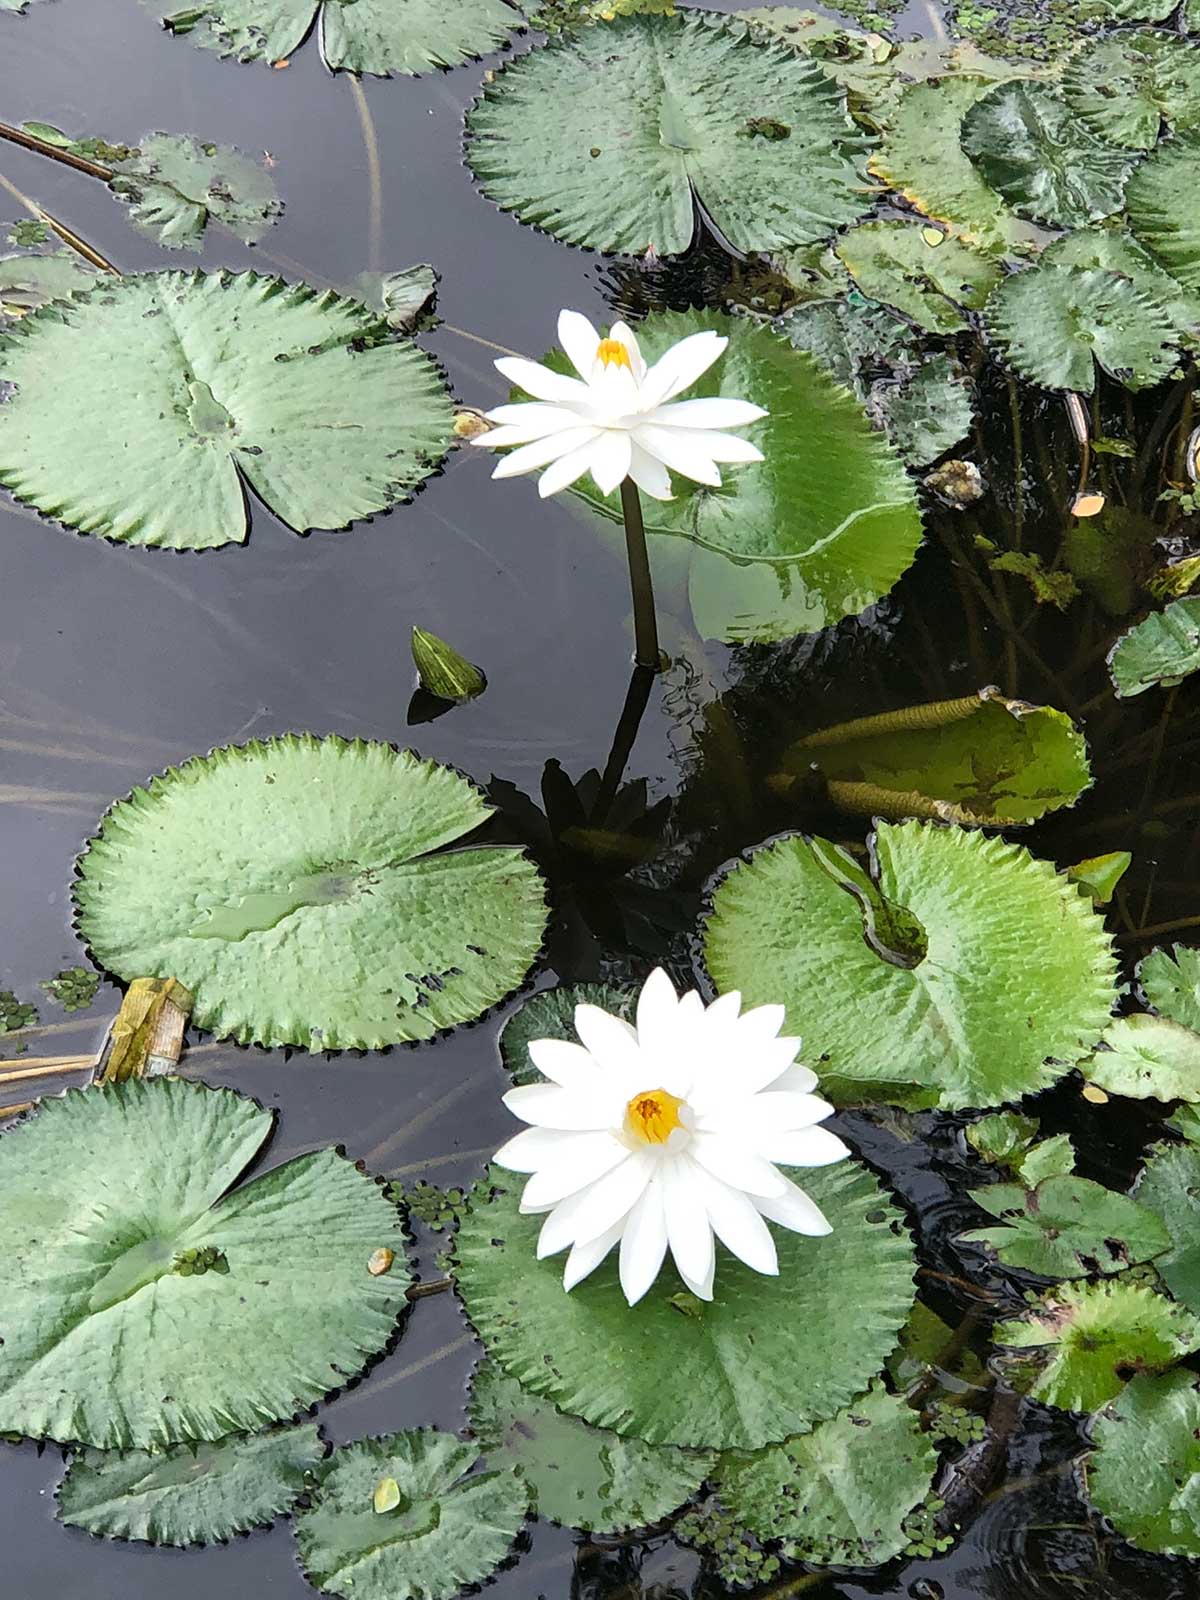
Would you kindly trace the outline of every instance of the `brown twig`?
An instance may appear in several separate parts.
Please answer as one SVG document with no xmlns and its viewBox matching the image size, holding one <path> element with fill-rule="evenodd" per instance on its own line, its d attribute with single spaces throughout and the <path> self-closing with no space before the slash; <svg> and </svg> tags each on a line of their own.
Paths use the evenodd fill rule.
<svg viewBox="0 0 1200 1600">
<path fill-rule="evenodd" d="M 115 176 L 113 170 L 101 164 L 75 154 L 27 132 L 0 121 L 0 137 L 33 152 L 47 157 L 107 183 Z"/>
</svg>

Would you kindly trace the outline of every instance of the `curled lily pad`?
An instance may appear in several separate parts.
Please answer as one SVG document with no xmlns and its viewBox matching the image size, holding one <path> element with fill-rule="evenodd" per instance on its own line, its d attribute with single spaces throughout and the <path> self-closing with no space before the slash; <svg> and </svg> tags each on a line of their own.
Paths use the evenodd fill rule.
<svg viewBox="0 0 1200 1600">
<path fill-rule="evenodd" d="M 532 862 L 517 848 L 461 844 L 492 812 L 475 786 L 450 769 L 379 743 L 287 736 L 216 751 L 169 771 L 112 808 L 81 861 L 76 892 L 80 926 L 98 962 L 123 978 L 172 975 L 195 994 L 194 1024 L 243 1043 L 290 1044 L 312 1049 L 374 1048 L 422 1039 L 477 1017 L 521 984 L 540 946 L 546 919 L 543 884 Z"/>
<path fill-rule="evenodd" d="M 693 241 L 696 203 L 737 250 L 771 250 L 827 238 L 868 209 L 869 199 L 857 165 L 858 141 L 840 90 L 815 64 L 800 61 L 785 47 L 757 39 L 741 23 L 706 11 L 685 11 L 673 17 L 634 16 L 565 36 L 519 57 L 498 73 L 468 116 L 468 162 L 489 199 L 569 243 L 609 252 L 678 254 Z"/>
<path fill-rule="evenodd" d="M 504 44 L 521 21 L 520 12 L 499 0 L 456 0 L 452 7 L 435 0 L 355 0 L 351 6 L 339 0 L 196 0 L 184 5 L 174 0 L 144 0 L 161 18 L 168 31 L 242 62 L 264 60 L 271 63 L 291 56 L 315 29 L 323 60 L 330 69 L 380 76 L 415 75 L 462 64 Z"/>
<path fill-rule="evenodd" d="M 1063 87 L 1067 105 L 1099 139 L 1134 150 L 1150 150 L 1157 142 L 1163 121 L 1181 133 L 1200 127 L 1200 47 L 1172 33 L 1137 29 L 1091 40 L 1073 57 L 1065 73 Z"/>
<path fill-rule="evenodd" d="M 585 1421 L 654 1444 L 674 1444 L 703 1449 L 753 1449 L 811 1427 L 839 1410 L 881 1370 L 913 1303 L 913 1251 L 901 1218 L 868 1170 L 851 1161 L 804 1173 L 804 1186 L 833 1226 L 821 1240 L 778 1231 L 779 1277 L 763 1278 L 718 1248 L 714 1298 L 709 1304 L 685 1295 L 673 1272 L 665 1270 L 649 1293 L 631 1309 L 619 1287 L 615 1254 L 568 1294 L 563 1291 L 561 1261 L 535 1257 L 540 1218 L 519 1214 L 519 1183 L 494 1169 L 466 1215 L 457 1239 L 458 1282 L 468 1313 L 490 1354 L 520 1383 Z"/>
<path fill-rule="evenodd" d="M 1193 1313 L 1200 1315 L 1200 1145 L 1189 1143 L 1177 1146 L 1161 1145 L 1153 1149 L 1134 1190 L 1137 1200 L 1160 1219 L 1167 1230 L 1170 1248 L 1156 1259 L 1156 1268 L 1173 1295 Z"/>
<path fill-rule="evenodd" d="M 711 1470 L 714 1457 L 624 1438 L 607 1429 L 594 1428 L 527 1390 L 492 1362 L 484 1362 L 474 1375 L 469 1410 L 473 1440 L 492 1466 L 514 1466 L 530 1490 L 536 1515 L 570 1527 L 593 1532 L 614 1532 L 656 1523 L 692 1497 Z"/>
<path fill-rule="evenodd" d="M 966 326 L 962 308 L 980 310 L 1001 272 L 997 262 L 952 236 L 913 224 L 897 222 L 872 222 L 859 226 L 843 236 L 836 247 L 838 255 L 866 297 L 892 306 L 910 316 L 917 325 L 929 333 L 950 334 Z"/>
<path fill-rule="evenodd" d="M 341 1385 L 387 1345 L 405 1302 L 406 1272 L 375 1278 L 365 1268 L 372 1251 L 386 1244 L 403 1260 L 401 1219 L 380 1188 L 333 1149 L 307 1154 L 231 1188 L 271 1135 L 273 1116 L 248 1099 L 172 1077 L 69 1092 L 0 1140 L 0 1204 L 5 1218 L 6 1248 L 0 1264 L 0 1429 L 109 1448 L 157 1448 L 183 1439 L 208 1440 L 289 1417 Z"/>
<path fill-rule="evenodd" d="M 248 487 L 293 529 L 336 528 L 395 505 L 431 474 L 446 452 L 453 422 L 449 397 L 434 363 L 357 302 L 273 278 L 220 271 L 106 278 L 67 305 L 45 307 L 0 336 L 0 378 L 14 389 L 0 408 L 0 482 L 22 500 L 78 530 L 136 544 L 202 549 L 246 538 Z M 125 440 L 119 474 L 112 471 L 115 440 Z"/>
<path fill-rule="evenodd" d="M 1092 782 L 1084 736 L 1063 712 L 1005 698 L 992 688 L 962 698 L 906 708 L 858 719 L 807 735 L 789 748 L 784 764 L 787 771 L 799 776 L 815 765 L 828 781 L 830 798 L 841 807 L 861 814 L 891 818 L 918 816 L 965 824 L 1030 823 L 1058 807 L 1073 804 Z"/>
<path fill-rule="evenodd" d="M 217 1441 L 179 1444 L 158 1452 L 85 1450 L 74 1457 L 57 1492 L 59 1520 L 94 1534 L 180 1547 L 226 1540 L 234 1534 L 265 1525 L 290 1510 L 309 1485 L 326 1449 L 318 1428 L 312 1424 L 252 1434 L 231 1434 Z"/>
<path fill-rule="evenodd" d="M 1048 84 L 1011 82 L 997 85 L 970 107 L 962 123 L 962 146 L 990 186 L 1019 214 L 1057 227 L 1070 228 L 1101 219 L 1121 209 L 1127 180 L 1136 157 L 1092 133 L 1073 113 L 1058 91 Z"/>
<path fill-rule="evenodd" d="M 1084 859 L 1065 869 L 1067 877 L 1088 893 L 1096 905 L 1106 905 L 1111 902 L 1117 886 L 1131 865 L 1133 858 L 1130 851 L 1115 851 Z"/>
<path fill-rule="evenodd" d="M 1200 1103 L 1200 1034 L 1168 1018 L 1139 1014 L 1114 1018 L 1103 1038 L 1100 1050 L 1080 1067 L 1085 1077 L 1109 1093 L 1135 1099 L 1177 1100 Z"/>
<path fill-rule="evenodd" d="M 1171 949 L 1156 949 L 1138 965 L 1137 978 L 1147 1002 L 1161 1015 L 1195 1032 L 1200 1032 L 1200 949 L 1174 945 Z"/>
<path fill-rule="evenodd" d="M 1094 1451 L 1085 1464 L 1086 1487 L 1091 1501 L 1122 1535 L 1141 1550 L 1200 1559 L 1200 1381 L 1194 1372 L 1179 1370 L 1161 1376 L 1137 1375 L 1115 1402 L 1097 1418 L 1093 1427 Z"/>
<path fill-rule="evenodd" d="M 903 912 L 921 935 L 908 952 L 867 941 L 866 901 L 854 878 L 857 864 L 822 841 L 789 836 L 760 849 L 724 876 L 714 893 L 702 944 L 706 967 L 719 991 L 741 990 L 748 1004 L 782 1002 L 826 1088 L 841 1098 L 877 1098 L 881 1084 L 906 1083 L 921 1089 L 926 1103 L 951 1108 L 1000 1104 L 1047 1086 L 1091 1048 L 1109 1021 L 1116 967 L 1102 921 L 1075 888 L 1021 848 L 982 834 L 909 822 L 879 825 L 874 838 L 877 894 L 885 906 Z"/>
<path fill-rule="evenodd" d="M 579 1003 L 595 1005 L 613 1015 L 632 1021 L 637 994 L 631 990 L 623 990 L 607 984 L 582 984 L 556 987 L 531 996 L 510 1017 L 502 1030 L 499 1042 L 504 1065 L 518 1085 L 545 1081 L 530 1059 L 529 1046 L 534 1040 L 549 1039 L 578 1042 L 574 1026 L 574 1012 Z"/>
<path fill-rule="evenodd" d="M 0 257 L 0 327 L 6 318 L 16 319 L 54 300 L 70 299 L 75 293 L 94 286 L 98 271 L 73 250 L 63 249 L 43 251 L 22 251 Z"/>
<path fill-rule="evenodd" d="M 1119 1396 L 1133 1374 L 1163 1372 L 1200 1347 L 1200 1321 L 1163 1295 L 1143 1285 L 1113 1281 L 1067 1285 L 1044 1296 L 1025 1317 L 996 1326 L 995 1341 L 1015 1352 L 1005 1363 L 1006 1381 L 1046 1404 L 1081 1413 L 1093 1413 Z"/>
<path fill-rule="evenodd" d="M 1174 601 L 1161 612 L 1153 612 L 1119 637 L 1108 656 L 1109 670 L 1118 698 L 1131 698 L 1154 686 L 1172 687 L 1200 669 L 1200 597 Z"/>
<path fill-rule="evenodd" d="M 1126 199 L 1130 225 L 1135 236 L 1170 273 L 1189 290 L 1200 290 L 1200 227 L 1193 209 L 1185 200 L 1200 179 L 1200 137 L 1195 133 L 1163 143 L 1140 167 L 1128 184 Z"/>
<path fill-rule="evenodd" d="M 971 1192 L 971 1199 L 999 1221 L 997 1225 L 962 1234 L 962 1241 L 990 1246 L 1005 1266 L 1060 1279 L 1119 1273 L 1129 1266 L 1161 1256 L 1170 1246 L 1170 1238 L 1155 1210 L 1090 1180 L 1071 1175 L 1045 1177 L 1032 1191 L 1017 1184 L 994 1184 Z"/>
<path fill-rule="evenodd" d="M 321 1592 L 363 1600 L 448 1600 L 469 1585 L 483 1582 L 507 1556 L 526 1516 L 529 1492 L 514 1469 L 473 1471 L 479 1457 L 477 1447 L 435 1430 L 420 1430 L 360 1441 L 336 1450 L 322 1476 L 313 1505 L 296 1516 L 295 1533 L 304 1576 Z"/>
<path fill-rule="evenodd" d="M 938 1457 L 921 1428 L 919 1414 L 879 1382 L 835 1416 L 808 1432 L 748 1455 L 726 1454 L 721 1460 L 715 1482 L 722 1502 L 744 1527 L 763 1541 L 781 1540 L 785 1558 L 823 1565 L 878 1566 L 899 1555 L 909 1541 L 903 1521 L 929 1491 Z"/>
</svg>

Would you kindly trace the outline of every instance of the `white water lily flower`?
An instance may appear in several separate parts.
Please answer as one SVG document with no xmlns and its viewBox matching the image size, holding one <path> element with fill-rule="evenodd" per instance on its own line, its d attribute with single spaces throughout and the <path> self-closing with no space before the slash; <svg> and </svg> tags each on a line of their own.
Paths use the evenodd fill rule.
<svg viewBox="0 0 1200 1600">
<path fill-rule="evenodd" d="M 620 1283 L 631 1306 L 647 1293 L 669 1249 L 684 1284 L 700 1299 L 712 1299 L 715 1260 L 714 1237 L 760 1274 L 777 1275 L 779 1262 L 767 1219 L 800 1234 L 827 1235 L 831 1228 L 818 1207 L 778 1166 L 818 1167 L 842 1160 L 850 1151 L 837 1136 L 817 1126 L 834 1108 L 813 1094 L 818 1077 L 795 1059 L 800 1041 L 778 1035 L 785 1015 L 782 1005 L 761 1006 L 740 1015 L 740 994 L 725 994 L 707 1008 L 695 991 L 679 997 L 661 968 L 646 981 L 638 1000 L 635 1027 L 590 1004 L 576 1007 L 575 1025 L 581 1044 L 545 1039 L 529 1044 L 530 1058 L 548 1082 L 516 1088 L 504 1096 L 506 1106 L 529 1126 L 495 1153 L 499 1166 L 531 1175 L 522 1195 L 521 1212 L 547 1215 L 538 1242 L 539 1260 L 569 1248 L 563 1283 L 568 1291 L 596 1268 L 618 1241 Z"/>
<path fill-rule="evenodd" d="M 485 415 L 500 426 L 471 440 L 472 445 L 493 448 L 516 447 L 498 463 L 492 477 L 505 478 L 544 469 L 538 488 L 543 498 L 567 488 L 588 471 L 602 494 L 611 494 L 627 477 L 655 500 L 673 499 L 668 468 L 703 485 L 721 486 L 719 464 L 762 461 L 762 453 L 748 441 L 722 431 L 746 425 L 768 413 L 744 400 L 714 397 L 667 403 L 706 372 L 724 351 L 728 339 L 710 330 L 684 337 L 648 369 L 632 330 L 618 321 L 603 339 L 584 315 L 564 309 L 558 319 L 558 340 L 579 376 L 567 376 L 524 358 L 501 358 L 494 363 L 500 373 L 535 400 L 500 406 Z"/>
</svg>

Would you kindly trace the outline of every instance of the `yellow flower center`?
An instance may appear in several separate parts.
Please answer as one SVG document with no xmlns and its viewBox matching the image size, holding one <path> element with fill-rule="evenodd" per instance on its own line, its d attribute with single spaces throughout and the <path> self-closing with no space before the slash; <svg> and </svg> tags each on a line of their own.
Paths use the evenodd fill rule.
<svg viewBox="0 0 1200 1600">
<path fill-rule="evenodd" d="M 665 1144 L 676 1129 L 684 1126 L 679 1114 L 686 1102 L 664 1089 L 660 1088 L 638 1093 L 626 1104 L 625 1130 L 635 1141 L 646 1144 Z"/>
<path fill-rule="evenodd" d="M 600 341 L 597 352 L 597 358 L 605 368 L 613 365 L 632 369 L 630 353 L 626 345 L 620 340 L 607 338 Z"/>
</svg>

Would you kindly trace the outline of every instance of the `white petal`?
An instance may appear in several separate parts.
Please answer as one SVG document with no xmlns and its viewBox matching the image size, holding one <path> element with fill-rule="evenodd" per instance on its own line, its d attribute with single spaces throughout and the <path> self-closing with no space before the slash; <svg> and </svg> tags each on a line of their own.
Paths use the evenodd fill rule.
<svg viewBox="0 0 1200 1600">
<path fill-rule="evenodd" d="M 810 1128 L 834 1114 L 834 1106 L 814 1095 L 779 1092 L 773 1087 L 766 1091 L 755 1095 L 740 1107 L 740 1114 L 761 1131 L 790 1132 Z"/>
<path fill-rule="evenodd" d="M 542 1075 L 562 1087 L 589 1090 L 602 1089 L 602 1082 L 599 1068 L 589 1052 L 580 1045 L 557 1039 L 532 1040 L 527 1048 L 531 1062 Z"/>
<path fill-rule="evenodd" d="M 655 458 L 642 449 L 631 437 L 631 461 L 629 475 L 640 490 L 656 501 L 667 501 L 673 499 L 670 476 L 666 468 Z"/>
<path fill-rule="evenodd" d="M 668 429 L 640 423 L 633 431 L 634 442 L 642 449 L 676 472 L 692 480 L 713 487 L 719 487 L 722 481 L 720 472 L 711 458 L 689 444 L 686 430 Z"/>
<path fill-rule="evenodd" d="M 706 1015 L 710 1026 L 715 1026 L 719 1021 L 722 1025 L 736 1020 L 739 1016 L 742 998 L 741 991 L 731 991 L 721 995 L 707 1007 Z"/>
<path fill-rule="evenodd" d="M 588 426 L 580 425 L 573 428 L 561 430 L 541 439 L 516 448 L 498 462 L 492 474 L 494 479 L 510 478 L 537 470 L 565 455 L 582 448 L 586 449 L 597 435 L 596 430 Z"/>
<path fill-rule="evenodd" d="M 662 425 L 704 429 L 720 429 L 747 425 L 767 415 L 765 410 L 744 400 L 719 397 L 705 397 L 658 406 L 644 416 L 644 420 Z"/>
<path fill-rule="evenodd" d="M 715 1178 L 730 1186 L 757 1197 L 777 1196 L 785 1192 L 788 1182 L 771 1164 L 735 1140 L 708 1132 L 696 1133 L 687 1152 Z"/>
<path fill-rule="evenodd" d="M 720 357 L 729 341 L 711 330 L 686 337 L 670 349 L 649 369 L 641 386 L 642 410 L 648 410 L 670 399 L 694 382 Z"/>
<path fill-rule="evenodd" d="M 614 323 L 610 331 L 609 337 L 624 344 L 629 351 L 635 380 L 640 384 L 646 373 L 646 366 L 636 336 L 624 320 Z"/>
<path fill-rule="evenodd" d="M 667 973 L 660 966 L 652 972 L 643 985 L 638 998 L 636 1012 L 636 1025 L 638 1042 L 641 1049 L 652 1054 L 667 1053 L 674 1047 L 678 1034 L 679 998 Z"/>
<path fill-rule="evenodd" d="M 819 1080 L 818 1075 L 808 1067 L 799 1062 L 790 1066 L 777 1078 L 771 1081 L 767 1086 L 771 1092 L 808 1093 L 812 1091 L 818 1086 Z"/>
<path fill-rule="evenodd" d="M 536 399 L 547 401 L 571 401 L 587 404 L 591 398 L 589 387 L 578 379 L 557 373 L 538 363 L 519 357 L 501 357 L 494 362 L 496 369 L 516 387 Z"/>
<path fill-rule="evenodd" d="M 501 406 L 487 416 L 498 425 L 490 431 L 470 440 L 473 447 L 501 448 L 527 443 L 567 429 L 590 424 L 590 418 L 579 408 L 535 401 L 526 403 Z"/>
<path fill-rule="evenodd" d="M 642 1065 L 636 1032 L 630 1024 L 594 1005 L 584 1003 L 577 1006 L 574 1015 L 575 1030 L 583 1044 L 604 1071 L 623 1077 L 629 1075 L 640 1076 Z"/>
<path fill-rule="evenodd" d="M 755 1204 L 762 1215 L 792 1231 L 815 1237 L 827 1235 L 832 1231 L 831 1226 L 815 1203 L 797 1186 L 788 1180 L 784 1196 L 756 1200 Z"/>
<path fill-rule="evenodd" d="M 595 1239 L 573 1245 L 565 1263 L 563 1279 L 564 1289 L 569 1292 L 598 1266 L 621 1236 L 625 1219 L 623 1218 Z"/>
<path fill-rule="evenodd" d="M 844 1142 L 830 1131 L 816 1127 L 780 1132 L 765 1138 L 758 1146 L 759 1153 L 771 1161 L 791 1166 L 816 1167 L 831 1165 L 848 1157 L 851 1152 Z"/>
<path fill-rule="evenodd" d="M 590 439 L 553 462 L 539 480 L 539 496 L 546 498 L 567 488 L 589 469 L 596 442 L 603 436 L 598 430 L 593 430 Z"/>
<path fill-rule="evenodd" d="M 720 1117 L 735 1107 L 740 1111 L 768 1085 L 772 1085 L 794 1058 L 796 1041 L 772 1039 L 764 1043 L 745 1043 L 739 1033 L 728 1033 L 714 1037 L 706 1028 L 700 1039 L 703 1056 L 697 1076 L 693 1102 L 698 1113 L 704 1116 Z"/>
<path fill-rule="evenodd" d="M 603 431 L 591 451 L 590 472 L 601 494 L 611 494 L 628 476 L 631 463 L 632 451 L 631 440 L 627 431 Z"/>
<path fill-rule="evenodd" d="M 622 1163 L 593 1184 L 566 1199 L 551 1212 L 542 1228 L 538 1248 L 539 1257 L 556 1253 L 570 1243 L 593 1238 L 609 1229 L 635 1205 L 656 1170 L 656 1161 L 644 1151 L 627 1154 Z"/>
<path fill-rule="evenodd" d="M 710 1298 L 715 1258 L 712 1230 L 704 1204 L 702 1185 L 694 1180 L 695 1166 L 685 1158 L 674 1158 L 664 1169 L 661 1184 L 664 1214 L 670 1251 L 680 1274 L 691 1288 L 696 1283 L 709 1285 L 709 1292 L 699 1298 Z"/>
<path fill-rule="evenodd" d="M 665 430 L 675 439 L 684 443 L 698 454 L 703 454 L 715 462 L 742 463 L 754 463 L 764 460 L 762 452 L 750 441 L 738 435 L 712 430 L 673 427 Z M 661 429 L 662 424 L 656 424 L 656 429 Z"/>
<path fill-rule="evenodd" d="M 660 1185 L 656 1182 L 649 1185 L 631 1211 L 626 1221 L 621 1240 L 619 1264 L 620 1283 L 629 1305 L 635 1305 L 653 1284 L 663 1263 L 668 1243 L 667 1231 L 663 1213 Z"/>
<path fill-rule="evenodd" d="M 559 1130 L 540 1128 L 527 1128 L 505 1143 L 492 1158 L 495 1163 L 511 1171 L 522 1173 L 532 1173 L 558 1159 L 566 1141 L 592 1137 L 585 1133 L 565 1133 Z"/>
<path fill-rule="evenodd" d="M 586 381 L 590 379 L 601 337 L 586 316 L 577 312 L 563 309 L 560 313 L 557 326 L 558 342 L 581 378 Z"/>
<path fill-rule="evenodd" d="M 712 1228 L 729 1250 L 754 1270 L 769 1275 L 778 1275 L 778 1262 L 774 1242 L 760 1214 L 760 1206 L 738 1191 L 700 1171 L 698 1175 L 700 1190 Z"/>
<path fill-rule="evenodd" d="M 526 1184 L 521 1201 L 521 1211 L 535 1213 L 547 1210 L 599 1180 L 628 1158 L 629 1151 L 608 1131 L 595 1134 L 576 1134 L 564 1136 L 569 1141 L 552 1163 L 538 1169 Z"/>
<path fill-rule="evenodd" d="M 565 1089 L 550 1083 L 521 1086 L 508 1091 L 503 1097 L 503 1103 L 519 1119 L 537 1127 L 575 1131 L 595 1131 L 608 1126 L 610 1118 L 608 1097 Z"/>
</svg>

